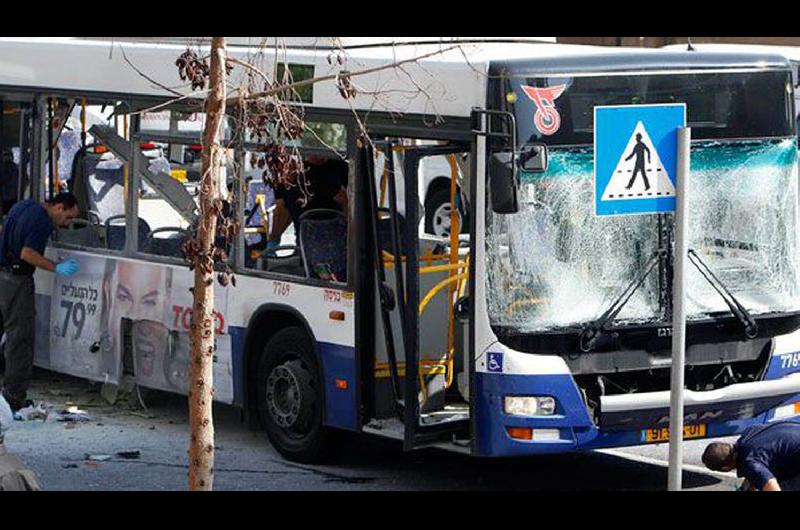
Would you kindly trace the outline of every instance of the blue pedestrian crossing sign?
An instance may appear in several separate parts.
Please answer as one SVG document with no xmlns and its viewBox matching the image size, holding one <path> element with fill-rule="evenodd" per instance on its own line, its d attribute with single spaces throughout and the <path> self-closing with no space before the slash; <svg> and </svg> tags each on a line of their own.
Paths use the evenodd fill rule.
<svg viewBox="0 0 800 530">
<path fill-rule="evenodd" d="M 677 129 L 686 126 L 686 104 L 654 104 L 650 105 L 601 106 L 594 107 L 594 170 L 595 214 L 599 216 L 633 214 L 650 214 L 675 211 L 677 157 Z"/>
</svg>

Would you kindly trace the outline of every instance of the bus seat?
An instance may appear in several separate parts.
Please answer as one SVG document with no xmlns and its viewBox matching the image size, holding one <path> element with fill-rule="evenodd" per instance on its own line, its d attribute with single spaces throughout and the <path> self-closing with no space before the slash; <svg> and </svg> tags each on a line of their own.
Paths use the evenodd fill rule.
<svg viewBox="0 0 800 530">
<path fill-rule="evenodd" d="M 101 155 L 91 152 L 84 152 L 80 158 L 82 166 L 73 178 L 76 180 L 75 185 L 80 206 L 81 202 L 85 201 L 85 209 L 81 207 L 82 211 L 91 210 L 95 211 L 103 221 L 109 217 L 120 214 L 125 211 L 124 169 L 123 162 L 106 153 Z"/>
<path fill-rule="evenodd" d="M 92 224 L 99 226 L 103 224 L 100 219 L 99 215 L 96 211 L 92 210 L 88 210 L 85 214 L 85 219 L 89 219 L 87 220 Z"/>
<path fill-rule="evenodd" d="M 106 240 L 108 248 L 112 250 L 123 250 L 125 245 L 126 237 L 126 215 L 116 215 L 107 218 L 105 222 Z M 140 251 L 146 251 L 148 242 L 149 235 L 151 231 L 147 222 L 143 218 L 138 218 L 138 239 Z"/>
<path fill-rule="evenodd" d="M 346 282 L 347 266 L 347 224 L 343 213 L 337 210 L 329 209 L 313 209 L 303 213 L 298 220 L 299 228 L 298 232 L 300 249 L 305 271 L 306 277 L 328 279 L 329 273 L 336 277 L 336 281 Z"/>
<path fill-rule="evenodd" d="M 93 205 L 90 205 L 87 181 L 87 175 L 93 174 L 97 163 L 101 158 L 92 151 L 96 144 L 91 144 L 79 149 L 74 158 L 70 178 L 67 183 L 69 190 L 76 196 L 79 208 L 81 218 L 86 218 L 89 211 L 93 211 Z"/>
<path fill-rule="evenodd" d="M 99 231 L 96 226 L 89 221 L 76 218 L 71 221 L 68 227 L 64 228 L 59 228 L 56 233 L 56 239 L 58 242 L 87 247 L 96 248 L 102 247 L 102 243 Z"/>
<path fill-rule="evenodd" d="M 257 260 L 259 269 L 265 271 L 297 276 L 304 276 L 305 272 L 301 257 L 296 246 L 292 245 L 282 245 L 275 248 L 265 250 Z"/>
<path fill-rule="evenodd" d="M 190 233 L 186 230 L 178 227 L 161 227 L 149 233 L 146 247 L 148 253 L 157 255 L 184 258 L 185 256 L 182 249 L 184 242 L 190 237 Z M 161 234 L 172 234 L 167 237 L 155 237 Z"/>
</svg>

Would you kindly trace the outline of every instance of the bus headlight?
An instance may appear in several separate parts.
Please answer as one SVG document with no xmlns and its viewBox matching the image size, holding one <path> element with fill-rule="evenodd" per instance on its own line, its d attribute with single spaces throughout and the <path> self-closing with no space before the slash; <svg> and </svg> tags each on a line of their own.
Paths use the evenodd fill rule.
<svg viewBox="0 0 800 530">
<path fill-rule="evenodd" d="M 556 402 L 554 398 L 549 396 L 505 396 L 504 401 L 504 410 L 506 414 L 517 416 L 530 416 L 553 415 L 556 409 Z"/>
</svg>

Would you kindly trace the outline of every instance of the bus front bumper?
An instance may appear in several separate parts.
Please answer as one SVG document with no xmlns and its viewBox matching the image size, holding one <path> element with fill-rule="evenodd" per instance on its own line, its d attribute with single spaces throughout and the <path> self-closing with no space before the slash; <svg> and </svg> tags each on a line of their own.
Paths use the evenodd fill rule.
<svg viewBox="0 0 800 530">
<path fill-rule="evenodd" d="M 597 423 L 590 417 L 580 391 L 569 374 L 527 375 L 476 373 L 475 403 L 476 455 L 497 457 L 569 452 L 579 450 L 639 445 L 654 441 L 646 435 L 650 430 L 669 426 L 669 391 L 602 397 Z M 686 424 L 703 424 L 702 437 L 708 438 L 735 435 L 751 425 L 770 421 L 774 407 L 800 399 L 800 372 L 775 379 L 749 383 L 740 383 L 721 389 L 705 392 L 685 391 L 684 414 Z M 554 415 L 529 417 L 513 416 L 505 413 L 503 403 L 506 395 L 548 395 L 556 398 L 557 408 Z M 520 439 L 515 437 L 524 428 L 532 432 L 530 439 Z"/>
</svg>

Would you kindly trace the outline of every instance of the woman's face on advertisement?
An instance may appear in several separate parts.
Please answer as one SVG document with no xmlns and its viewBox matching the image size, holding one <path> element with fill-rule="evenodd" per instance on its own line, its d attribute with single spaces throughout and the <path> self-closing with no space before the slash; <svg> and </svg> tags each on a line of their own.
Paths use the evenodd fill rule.
<svg viewBox="0 0 800 530">
<path fill-rule="evenodd" d="M 164 305 L 167 297 L 165 277 L 165 269 L 160 267 L 145 266 L 136 263 L 119 261 L 117 265 L 117 279 L 112 295 L 113 303 L 118 317 L 134 320 L 150 320 L 161 322 L 165 316 Z"/>
<path fill-rule="evenodd" d="M 116 285 L 112 285 L 113 318 L 117 320 L 123 318 L 132 320 L 132 337 L 138 375 L 149 378 L 153 375 L 157 358 L 163 358 L 168 347 L 168 329 L 163 322 L 165 317 L 165 306 L 168 297 L 166 281 L 166 269 L 136 263 L 119 261 L 117 265 Z"/>
</svg>

